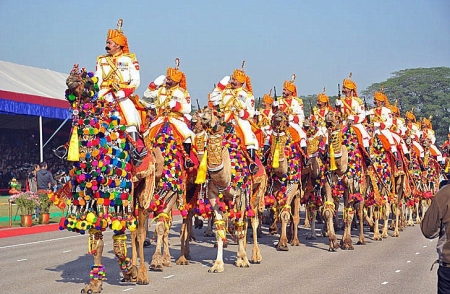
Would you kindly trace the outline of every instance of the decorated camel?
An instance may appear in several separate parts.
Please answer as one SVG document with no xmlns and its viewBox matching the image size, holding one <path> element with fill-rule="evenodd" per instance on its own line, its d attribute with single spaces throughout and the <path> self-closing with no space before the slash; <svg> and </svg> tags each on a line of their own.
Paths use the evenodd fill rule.
<svg viewBox="0 0 450 294">
<path fill-rule="evenodd" d="M 258 264 L 263 260 L 258 246 L 257 235 L 257 230 L 259 223 L 258 215 L 263 209 L 263 195 L 266 188 L 267 177 L 262 167 L 258 173 L 251 175 L 248 169 L 249 158 L 241 144 L 240 138 L 235 133 L 232 125 L 223 122 L 222 114 L 210 108 L 203 108 L 200 115 L 202 124 L 205 131 L 206 147 L 199 155 L 200 164 L 196 182 L 207 187 L 207 201 L 199 198 L 201 206 L 200 210 L 207 216 L 213 216 L 216 230 L 217 250 L 217 257 L 209 272 L 218 273 L 224 271 L 223 252 L 224 241 L 226 241 L 227 228 L 230 227 L 238 243 L 236 267 L 246 267 L 250 265 L 246 252 L 246 242 L 248 220 L 250 220 L 253 231 L 253 245 L 251 261 Z M 198 139 L 195 143 L 200 150 L 205 143 Z"/>
<path fill-rule="evenodd" d="M 148 216 L 148 209 L 154 186 L 154 165 L 151 157 L 147 156 L 138 168 L 132 165 L 129 152 L 130 148 L 125 129 L 117 115 L 117 102 L 108 102 L 98 95 L 97 78 L 84 70 L 80 70 L 76 64 L 67 80 L 66 97 L 71 107 L 73 122 L 70 144 L 59 149 L 66 150 L 67 160 L 73 162 L 73 167 L 70 172 L 71 180 L 60 190 L 55 193 L 52 199 L 57 207 L 64 208 L 69 203 L 67 217 L 62 217 L 59 224 L 61 230 L 65 229 L 82 234 L 88 233 L 88 253 L 93 255 L 94 260 L 90 273 L 90 283 L 80 292 L 85 293 L 101 293 L 102 284 L 106 277 L 106 269 L 102 262 L 102 256 L 104 248 L 103 232 L 109 229 L 113 231 L 113 251 L 118 259 L 119 266 L 123 274 L 123 280 L 143 284 L 149 283 L 143 248 L 146 233 L 145 221 Z M 131 233 L 131 259 L 127 255 L 126 232 Z M 139 267 L 137 263 L 138 256 L 140 260 Z"/>
<path fill-rule="evenodd" d="M 301 176 L 303 156 L 301 154 L 300 148 L 294 144 L 292 139 L 288 130 L 288 115 L 284 112 L 279 110 L 275 112 L 272 118 L 272 133 L 270 137 L 270 143 L 271 145 L 266 168 L 269 180 L 265 198 L 265 204 L 267 208 L 270 208 L 273 214 L 273 222 L 270 226 L 269 230 L 270 234 L 274 234 L 278 232 L 278 222 L 281 222 L 281 231 L 277 249 L 283 251 L 289 251 L 288 243 L 287 227 L 292 215 L 291 236 L 290 244 L 293 246 L 299 246 L 298 232 L 297 228 L 300 221 L 299 211 L 300 209 L 300 198 L 302 195 L 302 187 Z"/>
</svg>

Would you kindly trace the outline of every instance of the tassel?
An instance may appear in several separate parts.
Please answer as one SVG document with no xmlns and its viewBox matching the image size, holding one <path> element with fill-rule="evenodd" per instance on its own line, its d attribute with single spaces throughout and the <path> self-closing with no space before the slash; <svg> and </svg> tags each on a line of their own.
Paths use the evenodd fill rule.
<svg viewBox="0 0 450 294">
<path fill-rule="evenodd" d="M 337 169 L 336 163 L 335 160 L 334 149 L 332 144 L 330 144 L 329 148 L 330 164 L 330 170 L 333 171 Z"/>
<path fill-rule="evenodd" d="M 79 148 L 78 131 L 78 127 L 76 126 L 74 126 L 72 130 L 68 151 L 68 155 L 67 160 L 70 161 L 79 161 Z"/>
<path fill-rule="evenodd" d="M 444 172 L 447 174 L 448 174 L 450 166 L 450 160 L 447 159 L 446 162 L 447 160 Z"/>
<path fill-rule="evenodd" d="M 276 142 L 273 158 L 272 168 L 276 168 L 275 169 L 279 167 L 279 146 L 278 142 Z"/>
<path fill-rule="evenodd" d="M 196 179 L 195 182 L 195 184 L 201 184 L 205 183 L 206 179 L 207 167 L 207 149 L 206 151 L 205 149 L 204 154 L 199 166 Z"/>
</svg>

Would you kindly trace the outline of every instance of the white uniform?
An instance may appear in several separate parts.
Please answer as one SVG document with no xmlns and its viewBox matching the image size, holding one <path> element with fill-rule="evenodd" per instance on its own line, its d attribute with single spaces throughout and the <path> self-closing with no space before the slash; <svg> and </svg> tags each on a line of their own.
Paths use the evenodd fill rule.
<svg viewBox="0 0 450 294">
<path fill-rule="evenodd" d="M 230 122 L 234 120 L 240 128 L 244 136 L 244 142 L 248 149 L 258 149 L 259 145 L 258 141 L 252 129 L 249 119 L 252 119 L 255 113 L 254 104 L 255 106 L 255 100 L 253 94 L 242 88 L 232 89 L 226 86 L 223 90 L 217 86 L 210 95 L 210 101 L 224 112 L 225 116 L 224 118 L 226 122 Z"/>
<path fill-rule="evenodd" d="M 426 128 L 422 130 L 422 137 L 423 139 L 427 139 L 431 142 L 430 147 L 432 154 L 432 155 L 436 156 L 437 161 L 439 162 L 443 162 L 443 159 L 442 154 L 435 144 L 436 140 L 435 134 L 434 130 Z"/>
<path fill-rule="evenodd" d="M 341 106 L 341 112 L 345 115 L 347 115 L 347 118 L 353 122 L 352 126 L 356 128 L 360 131 L 362 137 L 363 147 L 369 147 L 370 137 L 366 129 L 362 123 L 366 116 L 365 110 L 361 100 L 357 97 L 346 97 L 336 100 L 336 106 Z"/>
<path fill-rule="evenodd" d="M 284 112 L 289 114 L 289 125 L 294 128 L 299 135 L 300 139 L 300 147 L 307 147 L 306 140 L 306 134 L 303 128 L 303 124 L 305 119 L 304 112 L 303 103 L 301 99 L 297 97 L 293 97 L 289 99 L 280 98 L 279 105 L 279 109 Z"/>
<path fill-rule="evenodd" d="M 404 136 L 406 131 L 406 127 L 404 123 L 404 119 L 399 117 L 397 118 L 393 118 L 393 123 L 391 127 L 391 132 L 393 137 L 396 144 L 401 146 L 404 154 L 409 154 L 409 151 L 404 140 L 403 139 Z"/>
<path fill-rule="evenodd" d="M 424 157 L 424 149 L 420 144 L 419 142 L 418 142 L 421 136 L 421 131 L 418 124 L 416 123 L 409 123 L 411 124 L 407 125 L 407 129 L 411 132 L 410 137 L 412 141 L 412 143 L 419 152 L 419 156 L 422 157 Z"/>
<path fill-rule="evenodd" d="M 164 84 L 162 86 L 154 90 L 148 89 L 144 92 L 144 96 L 140 100 L 143 105 L 147 108 L 156 108 L 157 112 L 157 119 L 150 124 L 150 129 L 165 122 L 167 120 L 175 127 L 185 143 L 191 143 L 194 136 L 194 134 L 187 124 L 185 118 L 191 111 L 191 101 L 189 92 L 178 86 L 169 89 Z M 163 114 L 167 111 L 166 115 Z"/>
<path fill-rule="evenodd" d="M 391 133 L 390 129 L 393 123 L 391 110 L 389 108 L 382 106 L 383 107 L 378 107 L 370 110 L 365 113 L 371 116 L 371 122 L 373 122 L 374 128 L 374 135 L 378 135 L 382 134 L 388 141 L 390 143 L 392 152 L 397 152 L 396 144 Z"/>
<path fill-rule="evenodd" d="M 102 97 L 109 102 L 113 102 L 115 100 L 113 95 L 111 94 L 115 89 L 116 102 L 118 100 L 127 126 L 127 132 L 137 131 L 141 123 L 141 118 L 133 102 L 128 98 L 140 84 L 139 64 L 134 54 L 129 53 L 125 54 L 121 54 L 113 56 L 106 55 L 98 56 L 95 75 L 98 79 L 99 89 L 98 97 Z"/>
</svg>

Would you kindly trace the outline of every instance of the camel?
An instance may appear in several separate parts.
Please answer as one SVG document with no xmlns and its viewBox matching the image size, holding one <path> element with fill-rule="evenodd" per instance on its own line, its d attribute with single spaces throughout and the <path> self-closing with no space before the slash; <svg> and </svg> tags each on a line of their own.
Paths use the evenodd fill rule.
<svg viewBox="0 0 450 294">
<path fill-rule="evenodd" d="M 94 260 L 90 273 L 90 283 L 82 289 L 80 293 L 101 293 L 102 284 L 106 277 L 105 267 L 102 263 L 102 256 L 104 248 L 103 233 L 107 228 L 114 230 L 113 243 L 113 251 L 116 256 L 123 274 L 123 280 L 140 284 L 149 284 L 149 279 L 145 263 L 143 247 L 146 233 L 145 221 L 148 216 L 147 209 L 154 185 L 154 165 L 151 156 L 147 156 L 139 168 L 132 165 L 128 153 L 129 147 L 124 127 L 120 123 L 119 117 L 115 116 L 117 103 L 109 103 L 102 99 L 97 99 L 98 88 L 92 74 L 79 70 L 76 64 L 66 82 L 67 86 L 66 97 L 70 104 L 73 117 L 72 135 L 70 143 L 60 147 L 57 151 L 64 150 L 63 154 L 69 161 L 73 161 L 73 168 L 70 173 L 72 180 L 55 193 L 52 200 L 59 207 L 64 209 L 64 203 L 69 202 L 68 216 L 60 219 L 60 229 L 65 229 L 82 234 L 88 233 L 88 253 L 93 255 Z M 126 231 L 130 231 L 132 248 L 131 258 L 127 257 Z M 140 260 L 139 267 L 137 263 L 138 256 Z"/>
<path fill-rule="evenodd" d="M 202 168 L 207 168 L 208 175 L 207 184 L 207 197 L 213 210 L 214 224 L 216 229 L 217 251 L 217 257 L 209 272 L 214 273 L 224 272 L 223 250 L 226 239 L 227 223 L 231 226 L 238 244 L 236 267 L 249 267 L 250 263 L 246 253 L 247 220 L 250 219 L 253 232 L 253 244 L 251 262 L 259 264 L 262 260 L 257 239 L 257 229 L 259 225 L 258 215 L 263 209 L 263 194 L 266 188 L 267 178 L 263 168 L 256 174 L 251 177 L 248 167 L 249 158 L 245 148 L 241 147 L 240 139 L 233 131 L 233 126 L 223 123 L 221 113 L 216 112 L 209 108 L 204 108 L 200 114 L 202 124 L 206 134 L 206 151 L 198 160 L 205 162 L 206 166 L 200 164 L 199 173 L 207 173 Z"/>
<path fill-rule="evenodd" d="M 300 217 L 299 213 L 300 207 L 300 199 L 302 195 L 301 170 L 303 165 L 300 147 L 293 143 L 288 130 L 288 115 L 282 111 L 276 111 L 272 118 L 272 132 L 270 141 L 271 145 L 266 168 L 268 173 L 269 181 L 267 192 L 265 198 L 266 206 L 271 207 L 273 214 L 273 222 L 270 226 L 269 230 L 270 234 L 274 234 L 278 232 L 277 222 L 281 221 L 281 231 L 279 240 L 277 246 L 277 250 L 284 251 L 290 250 L 288 246 L 287 226 L 292 214 L 291 235 L 290 245 L 295 246 L 299 246 L 300 242 L 298 238 L 298 225 L 300 221 Z"/>
<path fill-rule="evenodd" d="M 164 123 L 149 130 L 144 139 L 146 145 L 151 146 L 152 153 L 155 159 L 155 191 L 150 203 L 150 210 L 154 212 L 154 217 L 152 221 L 155 225 L 156 244 L 154 253 L 150 264 L 149 269 L 153 271 L 163 271 L 163 267 L 171 267 L 171 257 L 169 249 L 169 232 L 172 222 L 172 210 L 176 203 L 183 217 L 183 221 L 180 234 L 181 242 L 180 255 L 176 262 L 177 265 L 189 265 L 190 251 L 189 242 L 192 237 L 192 216 L 192 203 L 188 202 L 192 199 L 186 198 L 186 192 L 190 190 L 190 196 L 194 197 L 195 189 L 193 179 L 194 169 L 187 170 L 184 165 L 184 158 L 191 155 L 186 154 L 180 141 L 175 135 L 174 127 L 168 122 L 168 114 L 161 113 L 165 116 Z"/>
<path fill-rule="evenodd" d="M 403 195 L 405 182 L 404 160 L 402 166 L 397 166 L 393 155 L 385 151 L 390 146 L 384 146 L 378 135 L 374 135 L 370 152 L 373 159 L 373 165 L 369 166 L 368 173 L 370 180 L 368 191 L 368 203 L 373 204 L 374 228 L 373 240 L 379 241 L 388 237 L 388 221 L 391 211 L 395 214 L 395 218 L 393 221 L 394 229 L 393 237 L 398 237 L 401 212 L 399 206 L 403 199 Z M 383 226 L 380 234 L 378 227 L 381 217 L 384 221 Z"/>
</svg>

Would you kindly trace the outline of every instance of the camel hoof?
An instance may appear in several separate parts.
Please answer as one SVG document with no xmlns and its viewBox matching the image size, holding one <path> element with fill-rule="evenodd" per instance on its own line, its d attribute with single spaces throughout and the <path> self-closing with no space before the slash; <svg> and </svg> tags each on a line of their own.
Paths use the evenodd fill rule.
<svg viewBox="0 0 450 294">
<path fill-rule="evenodd" d="M 280 251 L 289 251 L 289 248 L 286 246 L 277 246 L 277 250 Z"/>
<path fill-rule="evenodd" d="M 357 245 L 366 245 L 366 242 L 364 241 L 359 241 L 358 240 Z"/>
<path fill-rule="evenodd" d="M 328 251 L 331 252 L 336 252 L 337 250 L 335 248 L 329 247 Z"/>
</svg>

